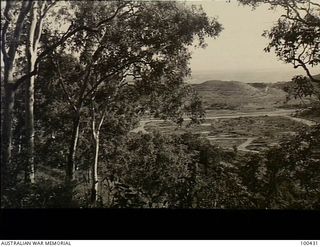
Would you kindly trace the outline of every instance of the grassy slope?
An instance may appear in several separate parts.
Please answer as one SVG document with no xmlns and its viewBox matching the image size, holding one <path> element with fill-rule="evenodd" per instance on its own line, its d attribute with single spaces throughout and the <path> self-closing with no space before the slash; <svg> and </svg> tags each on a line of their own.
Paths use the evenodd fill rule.
<svg viewBox="0 0 320 247">
<path fill-rule="evenodd" d="M 235 81 L 222 81 L 213 80 L 198 84 L 194 84 L 193 86 L 196 91 L 202 96 L 204 102 L 207 109 L 251 109 L 249 108 L 258 109 L 270 109 L 281 106 L 283 105 L 286 97 L 286 93 L 282 90 L 278 88 L 271 87 L 260 83 L 253 85 Z"/>
</svg>

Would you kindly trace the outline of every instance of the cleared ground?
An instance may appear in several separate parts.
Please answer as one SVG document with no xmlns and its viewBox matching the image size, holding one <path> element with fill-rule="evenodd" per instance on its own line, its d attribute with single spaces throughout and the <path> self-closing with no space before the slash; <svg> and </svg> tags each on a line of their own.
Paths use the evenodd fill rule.
<svg viewBox="0 0 320 247">
<path fill-rule="evenodd" d="M 263 112 L 252 114 L 226 115 L 212 116 L 207 118 L 203 124 L 189 127 L 179 127 L 169 121 L 155 120 L 149 120 L 143 121 L 136 131 L 150 132 L 156 130 L 166 133 L 182 133 L 188 131 L 208 139 L 212 143 L 228 149 L 237 149 L 238 151 L 249 152 L 260 152 L 271 146 L 275 145 L 281 141 L 289 138 L 302 128 L 306 128 L 310 125 L 314 125 L 314 122 L 290 116 L 288 111 L 282 111 L 280 112 L 271 112 L 269 113 Z"/>
<path fill-rule="evenodd" d="M 198 84 L 192 85 L 202 98 L 206 112 L 206 120 L 200 125 L 195 125 L 188 128 L 184 127 L 179 127 L 171 122 L 155 119 L 146 119 L 140 122 L 139 126 L 131 132 L 141 132 L 146 133 L 156 130 L 166 133 L 183 133 L 188 131 L 207 139 L 213 144 L 218 145 L 224 148 L 236 150 L 240 152 L 252 152 L 257 153 L 267 149 L 269 147 L 277 144 L 282 140 L 289 138 L 302 128 L 306 128 L 315 124 L 314 119 L 296 114 L 301 102 L 297 100 L 286 101 L 286 94 L 281 83 L 272 84 L 264 83 L 253 83 L 249 84 L 235 81 L 222 81 L 213 80 Z M 184 122 L 188 123 L 187 117 Z"/>
</svg>

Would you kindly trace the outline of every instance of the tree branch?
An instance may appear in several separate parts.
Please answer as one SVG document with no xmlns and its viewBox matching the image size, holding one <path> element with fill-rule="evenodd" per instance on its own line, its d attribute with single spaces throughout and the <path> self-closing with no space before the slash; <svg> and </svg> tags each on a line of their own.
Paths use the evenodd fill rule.
<svg viewBox="0 0 320 247">
<path fill-rule="evenodd" d="M 38 66 L 41 60 L 42 59 L 46 56 L 52 52 L 58 47 L 63 44 L 66 40 L 70 38 L 77 33 L 81 31 L 96 32 L 98 27 L 105 23 L 114 19 L 120 10 L 121 9 L 125 7 L 127 3 L 124 4 L 119 6 L 113 15 L 99 22 L 96 26 L 92 27 L 84 26 L 80 26 L 71 31 L 70 31 L 72 27 L 73 24 L 71 24 L 68 30 L 61 38 L 61 39 L 40 53 L 35 62 L 35 67 L 34 71 L 24 75 L 18 79 L 17 79 L 15 84 L 14 87 L 17 88 L 27 79 L 37 74 L 38 72 Z"/>
<path fill-rule="evenodd" d="M 22 4 L 18 17 L 14 31 L 13 35 L 13 39 L 9 47 L 8 55 L 9 61 L 9 67 L 11 67 L 15 59 L 15 57 L 21 34 L 21 30 L 24 22 L 26 20 L 26 16 L 30 10 L 32 5 L 32 1 L 23 1 Z"/>
<path fill-rule="evenodd" d="M 37 26 L 37 11 L 35 5 L 38 3 L 36 2 L 32 2 L 32 9 L 30 15 L 30 24 L 27 43 L 27 56 L 30 64 L 32 62 L 31 60 L 34 53 L 35 39 L 36 32 Z"/>
<path fill-rule="evenodd" d="M 298 58 L 294 58 L 294 60 L 298 62 L 300 66 L 304 69 L 311 81 L 315 82 L 320 83 L 320 80 L 313 77 L 310 72 L 306 65 L 305 64 L 302 60 Z"/>
<path fill-rule="evenodd" d="M 45 11 L 45 5 L 43 2 L 40 9 L 39 18 L 38 22 L 37 20 L 36 31 L 37 31 L 34 38 L 34 42 L 33 51 L 36 52 L 39 44 L 40 39 L 42 32 L 43 21 L 46 14 L 49 8 L 48 7 Z M 40 2 L 37 3 L 40 4 Z"/>
<path fill-rule="evenodd" d="M 74 102 L 72 100 L 69 94 L 66 89 L 63 81 L 61 72 L 59 64 L 54 62 L 54 61 L 51 57 L 51 61 L 54 67 L 55 67 L 58 74 L 58 78 L 59 78 L 58 80 L 61 87 L 64 93 L 67 98 L 69 104 L 74 111 L 75 112 L 77 112 L 77 109 Z"/>
<path fill-rule="evenodd" d="M 96 140 L 97 136 L 97 134 L 95 126 L 95 114 L 94 103 L 93 105 L 94 97 L 91 102 L 91 126 L 93 139 Z"/>
<path fill-rule="evenodd" d="M 48 7 L 43 10 L 45 11 L 43 11 L 41 16 L 40 17 L 40 18 L 44 18 L 48 12 L 57 2 L 58 1 L 53 1 L 52 3 L 47 6 Z"/>
<path fill-rule="evenodd" d="M 320 4 L 318 4 L 314 2 L 310 1 L 309 3 L 312 5 L 320 7 Z"/>
<path fill-rule="evenodd" d="M 112 76 L 123 70 L 125 68 L 135 62 L 136 61 L 131 61 L 123 65 L 119 68 L 103 77 L 94 85 L 93 86 L 85 95 L 84 98 L 85 98 L 95 91 L 97 88 L 103 81 Z"/>
<path fill-rule="evenodd" d="M 96 26 L 96 28 L 100 27 L 101 25 L 107 22 L 112 20 L 113 19 L 114 19 L 121 9 L 123 9 L 127 4 L 125 1 L 124 4 L 121 5 L 117 7 L 117 8 L 113 15 L 112 15 L 108 18 L 99 22 Z"/>
<path fill-rule="evenodd" d="M 99 22 L 98 24 L 93 27 L 84 26 L 80 26 L 74 29 L 74 30 L 64 34 L 61 39 L 51 46 L 49 47 L 39 55 L 39 60 L 55 49 L 62 44 L 69 38 L 81 31 L 96 32 L 101 25 L 114 19 L 120 10 L 121 9 L 127 5 L 125 4 L 119 6 L 113 15 Z M 69 28 L 70 29 L 71 25 Z"/>
<path fill-rule="evenodd" d="M 6 5 L 4 12 L 5 22 L 2 28 L 1 48 L 3 56 L 4 62 L 6 64 L 8 63 L 8 59 L 9 59 L 6 49 L 6 37 L 8 28 L 10 23 L 12 19 L 9 15 L 10 10 L 12 5 L 11 6 L 12 2 L 9 0 L 7 0 Z"/>
</svg>

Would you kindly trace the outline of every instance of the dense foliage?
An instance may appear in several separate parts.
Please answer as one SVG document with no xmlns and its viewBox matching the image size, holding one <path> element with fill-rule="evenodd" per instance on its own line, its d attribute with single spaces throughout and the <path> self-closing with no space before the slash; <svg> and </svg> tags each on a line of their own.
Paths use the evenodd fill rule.
<svg viewBox="0 0 320 247">
<path fill-rule="evenodd" d="M 110 142 L 105 144 L 102 149 L 100 168 L 101 192 L 97 207 L 132 208 L 231 208 L 291 209 L 319 209 L 320 159 L 320 129 L 318 125 L 310 130 L 303 130 L 291 140 L 284 142 L 262 154 L 255 154 L 243 156 L 211 145 L 207 140 L 201 139 L 196 135 L 188 133 L 180 135 L 167 135 L 156 132 L 148 134 L 132 133 L 126 138 L 116 141 L 116 145 Z M 3 204 L 7 207 L 65 207 L 67 202 L 63 181 L 63 175 L 60 169 L 52 167 L 41 169 L 41 174 L 36 185 L 26 186 L 20 183 L 11 190 L 9 196 L 4 198 Z M 83 164 L 79 166 L 78 183 L 74 192 L 74 200 L 71 206 L 76 207 L 91 207 L 88 168 Z"/>
<path fill-rule="evenodd" d="M 222 30 L 221 24 L 215 19 L 208 18 L 201 8 L 170 1 L 149 2 L 139 1 L 76 1 L 72 2 L 40 1 L 36 4 L 31 1 L 17 2 L 8 1 L 3 10 L 5 18 L 2 22 L 2 51 L 5 61 L 2 106 L 2 133 L 5 137 L 1 149 L 3 156 L 1 166 L 1 207 L 10 208 L 92 207 L 131 208 L 298 208 L 319 209 L 320 126 L 303 130 L 290 140 L 259 154 L 244 154 L 235 150 L 225 150 L 192 133 L 170 134 L 133 132 L 143 117 L 154 117 L 171 120 L 181 127 L 186 116 L 192 119 L 188 125 L 200 123 L 204 113 L 200 98 L 185 82 L 185 78 L 190 75 L 189 61 L 191 57 L 188 47 L 194 45 L 205 48 L 205 37 L 215 38 Z M 274 28 L 268 37 L 272 40 L 269 47 L 276 47 L 279 56 L 287 61 L 287 37 L 282 29 Z M 315 93 L 307 87 L 295 90 L 301 97 Z M 315 48 L 312 66 L 318 63 L 319 49 Z M 39 37 L 33 48 L 33 53 L 29 51 L 35 32 Z M 300 40 L 309 46 L 319 36 L 310 36 L 310 40 Z M 300 78 L 303 86 L 314 78 Z M 33 55 L 35 59 L 34 69 L 30 69 L 30 65 Z M 287 20 L 280 25 L 290 27 Z M 300 33 L 292 38 L 294 44 Z"/>
<path fill-rule="evenodd" d="M 108 160 L 113 152 L 113 148 L 119 147 L 145 113 L 151 116 L 170 119 L 181 124 L 185 115 L 189 116 L 194 123 L 203 117 L 201 102 L 194 91 L 183 80 L 190 74 L 189 61 L 191 55 L 188 47 L 192 45 L 205 48 L 205 37 L 216 38 L 222 29 L 221 24 L 214 19 L 208 18 L 201 8 L 174 2 L 94 1 L 89 6 L 86 1 L 63 2 L 49 1 L 6 2 L 2 11 L 5 17 L 2 21 L 2 52 L 5 63 L 3 74 L 2 120 L 1 173 L 3 207 L 22 207 L 31 204 L 23 202 L 22 196 L 34 198 L 26 201 L 38 207 L 37 199 L 45 187 L 54 192 L 56 188 L 62 188 L 63 200 L 59 200 L 61 205 L 71 206 L 76 196 L 78 184 L 83 184 L 82 173 L 90 171 L 89 185 L 91 197 L 91 203 L 94 207 L 100 197 L 100 171 L 102 161 Z M 51 205 L 49 197 L 41 205 Z M 42 179 L 47 179 L 48 183 L 43 184 Z M 114 165 L 119 161 L 113 160 Z"/>
</svg>

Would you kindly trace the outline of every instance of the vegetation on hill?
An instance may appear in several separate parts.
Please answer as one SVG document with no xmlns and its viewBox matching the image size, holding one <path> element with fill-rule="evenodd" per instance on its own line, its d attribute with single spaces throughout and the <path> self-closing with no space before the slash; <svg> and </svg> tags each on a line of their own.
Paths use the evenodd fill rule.
<svg viewBox="0 0 320 247">
<path fill-rule="evenodd" d="M 202 98 L 206 109 L 211 110 L 221 109 L 238 110 L 258 110 L 263 109 L 270 110 L 282 107 L 295 107 L 301 103 L 300 100 L 293 99 L 288 101 L 287 98 L 287 94 L 278 84 L 260 83 L 246 83 L 234 81 L 224 81 L 212 80 L 197 84 L 192 84 L 193 88 L 197 91 Z"/>
</svg>

